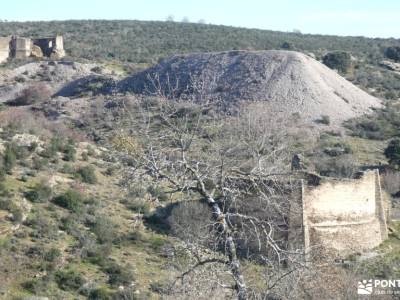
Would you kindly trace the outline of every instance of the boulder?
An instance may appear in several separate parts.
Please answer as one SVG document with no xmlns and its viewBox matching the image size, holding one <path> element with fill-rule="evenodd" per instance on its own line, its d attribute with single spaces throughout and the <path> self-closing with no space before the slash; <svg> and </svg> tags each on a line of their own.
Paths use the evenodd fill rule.
<svg viewBox="0 0 400 300">
<path fill-rule="evenodd" d="M 42 50 L 39 46 L 35 45 L 33 45 L 31 51 L 31 55 L 32 57 L 41 58 L 43 57 L 43 53 Z"/>
<path fill-rule="evenodd" d="M 55 49 L 57 50 L 52 50 L 54 51 L 50 54 L 50 58 L 54 60 L 57 60 L 65 56 L 65 51 L 63 50 Z"/>
</svg>

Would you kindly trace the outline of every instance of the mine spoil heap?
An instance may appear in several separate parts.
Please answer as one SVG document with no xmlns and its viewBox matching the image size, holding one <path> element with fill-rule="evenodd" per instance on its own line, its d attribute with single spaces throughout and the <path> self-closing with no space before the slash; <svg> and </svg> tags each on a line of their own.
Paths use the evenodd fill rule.
<svg viewBox="0 0 400 300">
<path fill-rule="evenodd" d="M 235 51 L 211 53 L 197 53 L 185 55 L 177 55 L 165 60 L 153 67 L 130 77 L 120 83 L 120 90 L 138 93 L 151 93 L 160 92 L 172 98 L 178 97 L 182 98 L 188 97 L 226 102 L 230 105 L 244 100 L 261 101 L 270 112 L 290 115 L 297 113 L 307 120 L 315 120 L 327 115 L 332 122 L 340 123 L 344 120 L 371 112 L 371 108 L 381 106 L 380 100 L 366 93 L 326 66 L 305 54 L 293 51 L 269 50 L 271 51 Z"/>
</svg>

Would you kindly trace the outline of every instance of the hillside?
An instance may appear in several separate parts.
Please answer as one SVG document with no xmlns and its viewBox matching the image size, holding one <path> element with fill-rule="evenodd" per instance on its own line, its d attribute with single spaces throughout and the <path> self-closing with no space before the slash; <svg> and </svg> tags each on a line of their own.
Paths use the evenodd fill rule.
<svg viewBox="0 0 400 300">
<path fill-rule="evenodd" d="M 116 21 L 94 20 L 83 20 L 80 21 L 26 22 L 0 22 L 0 31 L 2 35 L 8 35 L 15 34 L 23 36 L 49 36 L 59 33 L 63 34 L 66 41 L 65 46 L 68 53 L 73 57 L 92 59 L 114 59 L 139 63 L 154 63 L 160 58 L 164 58 L 177 53 L 234 50 L 242 49 L 253 50 L 280 49 L 286 41 L 293 49 L 314 52 L 319 55 L 326 51 L 340 50 L 360 54 L 367 59 L 372 60 L 377 57 L 382 57 L 382 48 L 393 45 L 400 45 L 400 41 L 395 39 L 376 39 L 360 37 L 346 37 L 315 35 L 240 28 L 225 26 L 188 23 L 153 21 Z"/>
<path fill-rule="evenodd" d="M 253 29 L 249 29 L 224 26 L 189 23 L 151 21 L 123 21 L 83 20 L 81 21 L 23 22 L 0 22 L 0 31 L 2 36 L 15 34 L 22 36 L 36 37 L 62 34 L 65 39 L 65 48 L 71 59 L 76 60 L 86 59 L 111 62 L 115 64 L 115 71 L 119 72 L 123 69 L 129 72 L 144 68 L 156 63 L 160 60 L 176 54 L 199 52 L 238 50 L 259 50 L 288 49 L 313 54 L 319 61 L 326 53 L 339 50 L 348 52 L 354 57 L 353 66 L 345 76 L 356 84 L 377 96 L 393 99 L 400 97 L 400 76 L 379 63 L 384 59 L 384 51 L 388 46 L 400 46 L 400 39 L 384 39 L 357 37 L 347 37 L 316 35 Z"/>
<path fill-rule="evenodd" d="M 400 40 L 308 35 L 188 23 L 124 21 L 67 21 L 53 22 L 0 23 L 0 35 L 44 36 L 62 33 L 69 56 L 62 60 L 14 60 L 0 66 L 0 299 L 15 300 L 87 299 L 91 300 L 192 299 L 357 299 L 357 281 L 369 278 L 400 278 L 400 229 L 398 218 L 388 223 L 390 237 L 378 247 L 339 256 L 324 255 L 319 241 L 308 254 L 301 229 L 307 226 L 302 209 L 305 183 L 312 189 L 321 182 L 339 184 L 358 177 L 361 170 L 378 167 L 381 171 L 382 197 L 391 202 L 395 217 L 400 215 L 400 139 L 400 100 L 400 78 L 395 61 L 384 58 L 384 47 L 400 44 Z M 336 50 L 348 51 L 349 67 L 343 71 L 333 70 L 321 63 L 325 54 Z M 192 100 L 192 95 L 197 100 L 221 100 L 239 110 L 232 112 L 212 103 Z M 377 197 L 376 180 L 370 196 Z M 156 72 L 160 76 L 153 82 L 148 81 Z M 249 297 L 239 297 L 244 287 Z M 347 199 L 350 189 L 340 197 Z"/>
</svg>

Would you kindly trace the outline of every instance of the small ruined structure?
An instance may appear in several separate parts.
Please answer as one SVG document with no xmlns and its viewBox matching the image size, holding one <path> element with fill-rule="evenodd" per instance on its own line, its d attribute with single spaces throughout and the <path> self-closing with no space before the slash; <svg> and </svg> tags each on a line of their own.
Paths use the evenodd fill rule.
<svg viewBox="0 0 400 300">
<path fill-rule="evenodd" d="M 341 257 L 370 250 L 382 243 L 388 236 L 387 222 L 390 217 L 389 204 L 384 198 L 381 189 L 379 171 L 375 170 L 364 171 L 358 179 L 346 179 L 322 178 L 316 185 L 309 185 L 303 180 L 301 181 L 299 202 L 291 207 L 290 222 L 288 238 L 292 249 L 304 248 L 306 253 L 319 248 L 321 255 Z"/>
<path fill-rule="evenodd" d="M 47 38 L 42 38 L 34 39 L 22 37 L 14 36 L 4 37 L 0 37 L 0 63 L 4 62 L 10 58 L 21 59 L 25 59 L 29 57 L 48 57 L 53 59 L 57 59 L 61 58 L 65 56 L 65 52 L 63 44 L 63 37 L 60 35 L 56 35 L 58 36 Z"/>
</svg>

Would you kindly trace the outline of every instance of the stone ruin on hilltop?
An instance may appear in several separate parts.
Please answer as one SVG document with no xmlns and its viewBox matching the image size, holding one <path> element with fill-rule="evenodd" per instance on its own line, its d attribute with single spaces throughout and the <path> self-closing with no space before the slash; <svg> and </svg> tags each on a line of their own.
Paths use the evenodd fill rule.
<svg viewBox="0 0 400 300">
<path fill-rule="evenodd" d="M 36 38 L 34 39 L 16 36 L 0 37 L 0 63 L 7 61 L 7 59 L 11 58 L 20 59 L 25 59 L 29 57 L 48 57 L 53 59 L 57 59 L 61 58 L 65 56 L 65 52 L 63 44 L 63 37 L 60 35 L 54 37 L 44 38 Z"/>
</svg>

